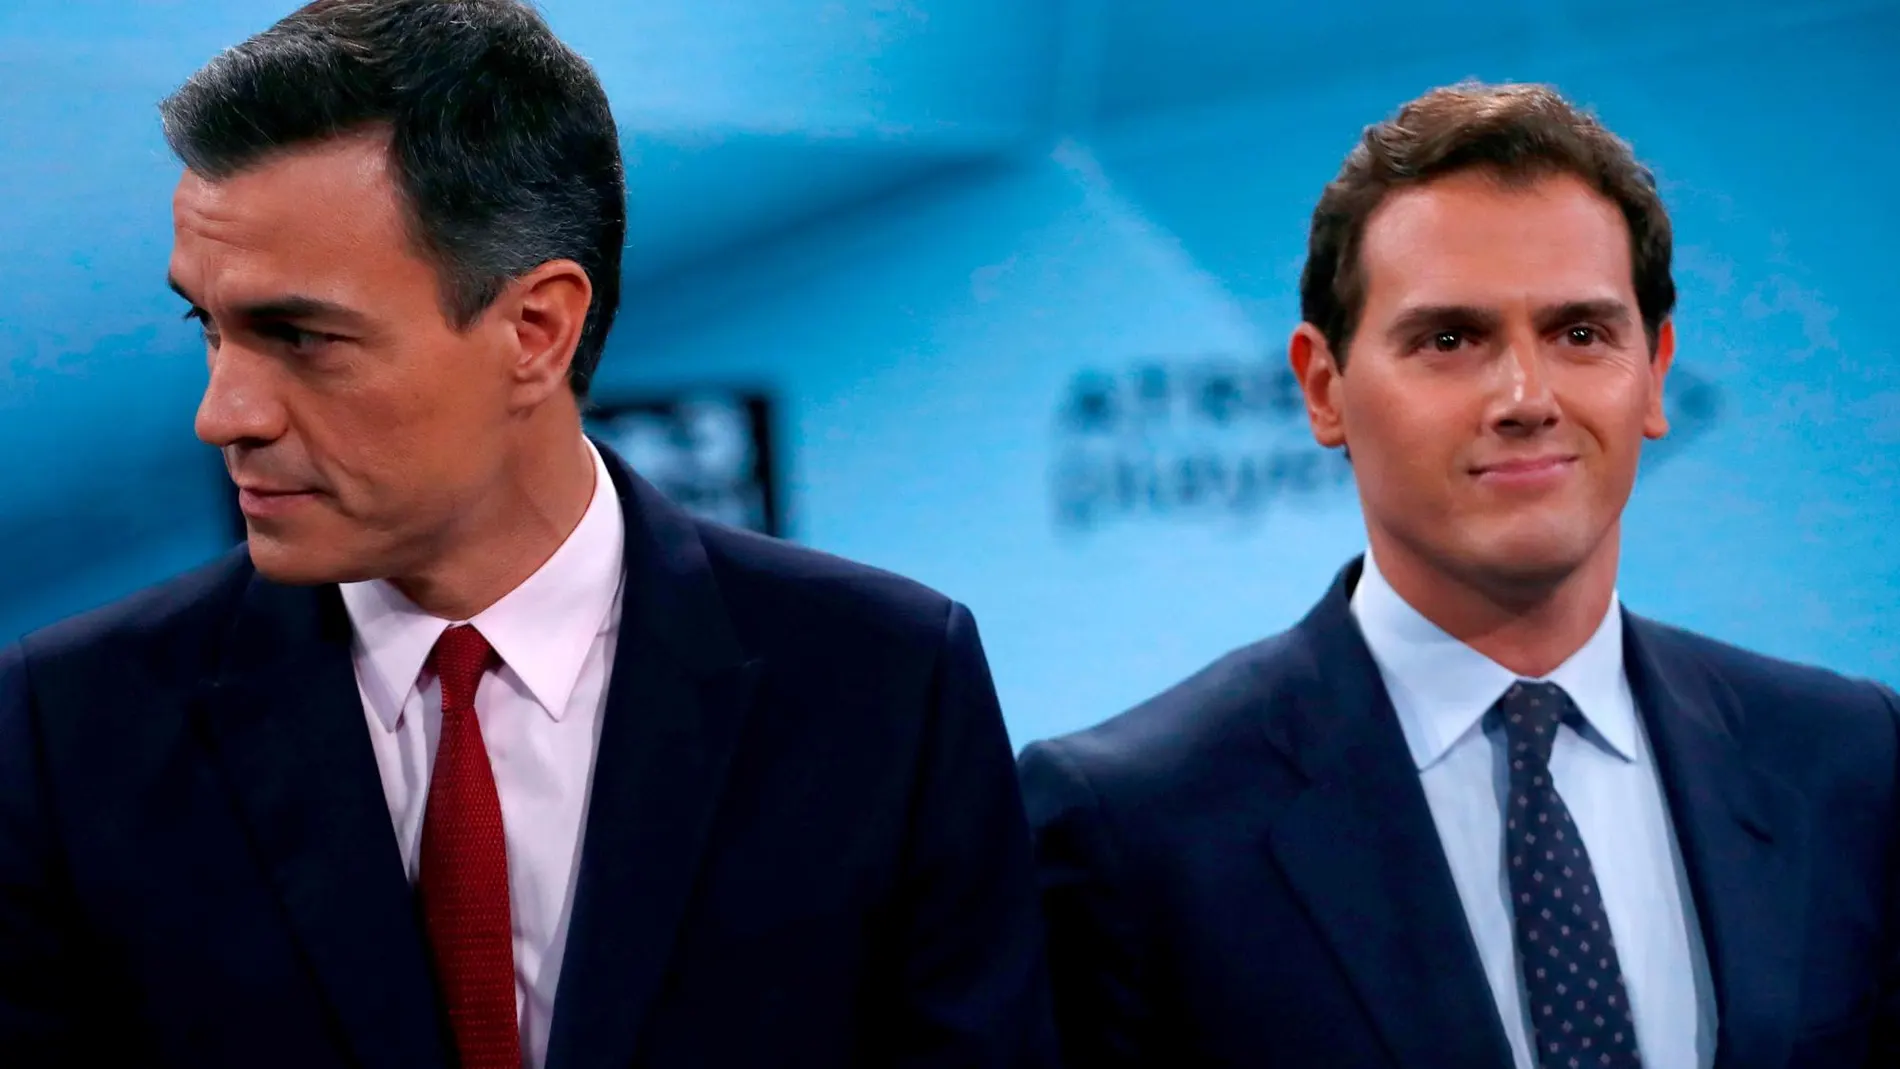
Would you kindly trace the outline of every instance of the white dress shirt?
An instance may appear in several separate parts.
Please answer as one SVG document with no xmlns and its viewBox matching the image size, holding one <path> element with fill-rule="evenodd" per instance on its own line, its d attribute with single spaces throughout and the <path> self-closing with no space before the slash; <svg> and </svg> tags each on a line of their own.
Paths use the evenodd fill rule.
<svg viewBox="0 0 1900 1069">
<path fill-rule="evenodd" d="M 1713 1065 L 1716 1028 L 1713 990 L 1700 931 L 1658 772 L 1624 670 L 1621 615 L 1616 598 L 1588 643 L 1545 678 L 1568 692 L 1586 721 L 1584 732 L 1561 726 L 1549 761 L 1551 774 L 1588 850 L 1631 1001 L 1639 1044 L 1646 1069 L 1705 1069 Z M 1394 591 L 1368 554 L 1350 605 L 1392 701 L 1416 767 L 1518 1068 L 1535 1069 L 1516 955 L 1500 815 L 1508 784 L 1483 717 L 1518 676 L 1433 625 Z"/>
<path fill-rule="evenodd" d="M 595 465 L 594 495 L 578 526 L 550 558 L 522 584 L 467 622 L 430 617 L 384 580 L 344 584 L 341 592 L 354 629 L 354 666 L 378 767 L 406 869 L 413 884 L 433 758 L 441 731 L 441 689 L 434 675 L 423 676 L 425 661 L 442 632 L 454 623 L 471 623 L 487 638 L 503 665 L 484 676 L 474 702 L 502 809 L 512 915 L 518 1015 L 526 1067 L 543 1067 L 569 920 L 602 710 L 619 628 L 624 545 L 621 505 L 602 458 L 589 442 Z"/>
</svg>

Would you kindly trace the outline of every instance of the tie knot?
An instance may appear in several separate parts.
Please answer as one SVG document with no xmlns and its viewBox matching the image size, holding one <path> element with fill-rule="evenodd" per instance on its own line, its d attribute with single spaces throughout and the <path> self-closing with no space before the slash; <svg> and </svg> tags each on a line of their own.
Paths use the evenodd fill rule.
<svg viewBox="0 0 1900 1069">
<path fill-rule="evenodd" d="M 1556 684 L 1520 680 L 1511 686 L 1497 704 L 1502 727 L 1510 747 L 1513 773 L 1520 770 L 1519 761 L 1524 761 L 1524 767 L 1546 767 L 1555 741 L 1557 729 L 1571 707 L 1571 701 L 1567 693 Z"/>
<path fill-rule="evenodd" d="M 428 662 L 442 683 L 443 708 L 472 708 L 478 683 L 494 657 L 494 650 L 477 629 L 469 625 L 459 625 L 445 629 L 432 651 Z"/>
</svg>

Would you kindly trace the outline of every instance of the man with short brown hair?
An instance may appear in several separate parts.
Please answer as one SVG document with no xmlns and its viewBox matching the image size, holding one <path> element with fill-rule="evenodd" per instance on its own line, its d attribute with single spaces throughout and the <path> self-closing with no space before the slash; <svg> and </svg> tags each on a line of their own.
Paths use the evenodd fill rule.
<svg viewBox="0 0 1900 1069">
<path fill-rule="evenodd" d="M 1366 131 L 1316 208 L 1290 359 L 1318 442 L 1350 451 L 1370 546 L 1301 622 L 1095 729 L 1031 747 L 1020 760 L 1039 856 L 1061 1028 L 1071 1064 L 1494 1069 L 1829 1067 L 1900 1064 L 1900 909 L 1895 908 L 1900 704 L 1886 687 L 1749 653 L 1627 613 L 1616 594 L 1620 523 L 1645 441 L 1667 433 L 1662 390 L 1675 353 L 1670 225 L 1651 177 L 1615 135 L 1546 87 L 1464 85 L 1430 92 Z"/>
</svg>

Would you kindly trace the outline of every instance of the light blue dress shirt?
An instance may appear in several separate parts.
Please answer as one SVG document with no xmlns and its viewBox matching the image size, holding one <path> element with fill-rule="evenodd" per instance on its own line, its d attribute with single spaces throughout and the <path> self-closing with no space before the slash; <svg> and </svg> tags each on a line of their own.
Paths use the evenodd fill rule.
<svg viewBox="0 0 1900 1069">
<path fill-rule="evenodd" d="M 1601 893 L 1634 1012 L 1637 1036 L 1646 1069 L 1707 1069 L 1713 1065 L 1716 1033 L 1715 1000 L 1699 925 L 1658 772 L 1624 671 L 1621 614 L 1615 598 L 1592 639 L 1544 679 L 1566 690 L 1587 721 L 1583 732 L 1561 727 L 1549 762 L 1553 779 L 1585 843 Z M 1433 625 L 1392 590 L 1369 554 L 1350 606 L 1387 688 L 1416 767 L 1475 942 L 1519 1069 L 1536 1069 L 1516 959 L 1500 814 L 1509 780 L 1483 716 L 1518 676 Z"/>
</svg>

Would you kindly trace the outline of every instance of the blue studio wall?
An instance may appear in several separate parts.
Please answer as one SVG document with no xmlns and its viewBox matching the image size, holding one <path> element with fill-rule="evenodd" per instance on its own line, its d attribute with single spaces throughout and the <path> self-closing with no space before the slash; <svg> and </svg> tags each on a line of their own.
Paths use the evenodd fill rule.
<svg viewBox="0 0 1900 1069">
<path fill-rule="evenodd" d="M 1313 447 L 1281 366 L 1312 200 L 1360 129 L 1426 87 L 1464 77 L 1550 81 L 1595 109 L 1655 166 L 1677 225 L 1680 354 L 1670 402 L 1676 433 L 1651 451 L 1625 526 L 1624 597 L 1633 608 L 1754 647 L 1900 683 L 1900 360 L 1885 321 L 1900 214 L 1889 190 L 1900 150 L 1884 129 L 1900 90 L 1900 3 L 1379 2 L 1343 5 L 1156 0 L 547 1 L 550 20 L 599 66 L 628 139 L 633 225 L 625 309 L 598 381 L 601 400 L 738 386 L 773 396 L 784 516 L 791 538 L 919 577 L 974 607 L 1017 743 L 1090 723 L 1296 618 L 1364 541 L 1346 467 Z M 0 194 L 0 512 L 0 640 L 203 559 L 228 541 L 215 459 L 189 435 L 203 361 L 162 280 L 172 179 L 151 104 L 217 48 L 269 23 L 281 5 L 227 1 L 28 0 L 0 12 Z"/>
</svg>

